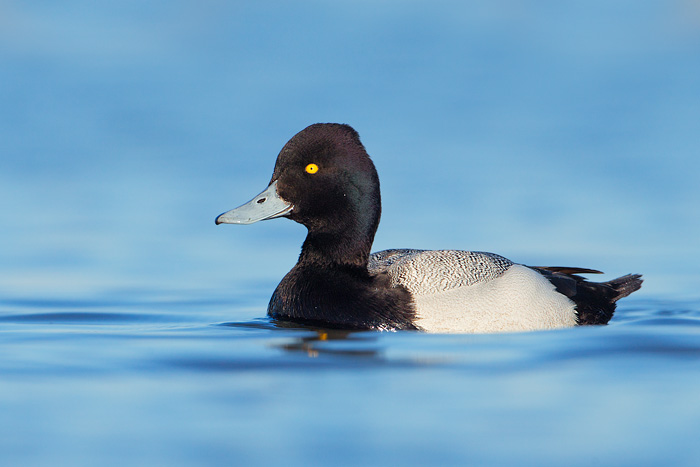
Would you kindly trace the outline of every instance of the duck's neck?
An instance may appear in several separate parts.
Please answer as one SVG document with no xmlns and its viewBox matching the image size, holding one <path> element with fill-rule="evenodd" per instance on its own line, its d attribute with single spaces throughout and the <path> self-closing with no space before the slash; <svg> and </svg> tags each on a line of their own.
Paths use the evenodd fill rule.
<svg viewBox="0 0 700 467">
<path fill-rule="evenodd" d="M 366 269 L 375 232 L 363 232 L 356 229 L 347 229 L 342 231 L 328 232 L 315 232 L 310 230 L 302 246 L 299 264 L 305 264 L 322 265 L 326 267 L 349 267 Z"/>
<path fill-rule="evenodd" d="M 381 210 L 370 206 L 356 209 L 351 215 L 342 215 L 338 213 L 332 221 L 327 220 L 321 224 L 306 223 L 308 234 L 303 244 L 298 264 L 304 264 L 321 265 L 325 267 L 349 267 L 367 269 L 370 252 L 381 214 Z"/>
</svg>

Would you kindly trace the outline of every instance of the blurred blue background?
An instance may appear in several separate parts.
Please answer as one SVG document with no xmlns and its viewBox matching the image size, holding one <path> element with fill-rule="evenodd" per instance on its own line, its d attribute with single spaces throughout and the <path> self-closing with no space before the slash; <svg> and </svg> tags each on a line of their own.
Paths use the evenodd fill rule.
<svg viewBox="0 0 700 467">
<path fill-rule="evenodd" d="M 697 0 L 553 2 L 364 1 L 227 2 L 221 1 L 0 1 L 0 413 L 0 463 L 10 465 L 346 464 L 559 465 L 698 465 L 700 323 L 700 4 Z M 296 260 L 306 230 L 293 222 L 277 220 L 244 227 L 214 225 L 215 216 L 248 200 L 267 186 L 278 151 L 294 133 L 315 122 L 343 122 L 357 128 L 380 173 L 384 210 L 374 250 L 396 247 L 493 251 L 525 264 L 601 268 L 611 278 L 627 273 L 644 273 L 644 288 L 622 302 L 610 326 L 525 334 L 469 336 L 375 333 L 324 335 L 307 330 L 279 329 L 262 319 L 271 291 Z"/>
<path fill-rule="evenodd" d="M 1 153 L 0 292 L 14 295 L 96 293 L 118 289 L 204 290 L 230 288 L 280 277 L 294 264 L 305 229 L 284 220 L 247 227 L 215 227 L 213 217 L 248 200 L 267 185 L 278 150 L 295 133 L 313 122 L 344 122 L 355 126 L 376 163 L 382 181 L 384 213 L 374 249 L 399 247 L 489 250 L 528 264 L 558 264 L 599 268 L 610 274 L 641 272 L 648 278 L 642 294 L 697 294 L 700 227 L 700 4 L 680 1 L 554 2 L 214 2 L 0 2 L 0 149 Z"/>
</svg>

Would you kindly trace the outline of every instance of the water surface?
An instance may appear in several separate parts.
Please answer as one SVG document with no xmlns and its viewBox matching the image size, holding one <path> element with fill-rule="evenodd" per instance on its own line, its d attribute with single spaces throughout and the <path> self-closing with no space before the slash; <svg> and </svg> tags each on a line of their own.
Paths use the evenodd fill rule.
<svg viewBox="0 0 700 467">
<path fill-rule="evenodd" d="M 693 465 L 700 457 L 695 437 L 699 430 L 700 410 L 697 394 L 700 366 L 700 308 L 697 302 L 626 301 L 610 326 L 499 335 L 430 335 L 418 333 L 347 332 L 285 327 L 254 317 L 264 312 L 234 300 L 151 300 L 128 301 L 4 301 L 0 400 L 4 416 L 0 426 L 3 457 L 19 465 L 85 465 L 237 463 L 377 465 L 400 461 L 410 464 L 557 464 L 586 465 L 593 461 L 611 465 Z"/>
</svg>

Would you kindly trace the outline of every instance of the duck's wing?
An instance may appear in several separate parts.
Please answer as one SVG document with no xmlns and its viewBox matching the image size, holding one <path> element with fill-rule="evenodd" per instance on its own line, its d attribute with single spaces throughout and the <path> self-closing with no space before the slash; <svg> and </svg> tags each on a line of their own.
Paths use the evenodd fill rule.
<svg viewBox="0 0 700 467">
<path fill-rule="evenodd" d="M 432 250 L 392 249 L 374 253 L 370 256 L 368 268 L 371 274 L 378 274 L 383 273 L 388 275 L 392 285 L 405 287 L 414 295 L 434 294 L 459 287 L 468 286 L 490 281 L 503 275 L 514 263 L 504 257 L 490 253 L 453 250 Z"/>
</svg>

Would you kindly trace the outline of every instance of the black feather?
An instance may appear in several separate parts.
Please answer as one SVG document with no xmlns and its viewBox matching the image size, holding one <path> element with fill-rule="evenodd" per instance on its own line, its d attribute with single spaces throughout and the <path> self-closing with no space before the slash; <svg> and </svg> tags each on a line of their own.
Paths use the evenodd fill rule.
<svg viewBox="0 0 700 467">
<path fill-rule="evenodd" d="M 543 267 L 534 268 L 548 279 L 555 287 L 558 292 L 566 296 L 576 304 L 577 316 L 577 324 L 582 325 L 588 325 L 607 324 L 612 317 L 616 308 L 616 302 L 620 299 L 627 296 L 641 287 L 643 281 L 640 274 L 631 274 L 620 277 L 607 282 L 591 282 L 578 275 L 563 271 L 574 271 L 582 273 L 589 271 L 595 271 L 581 268 Z"/>
</svg>

